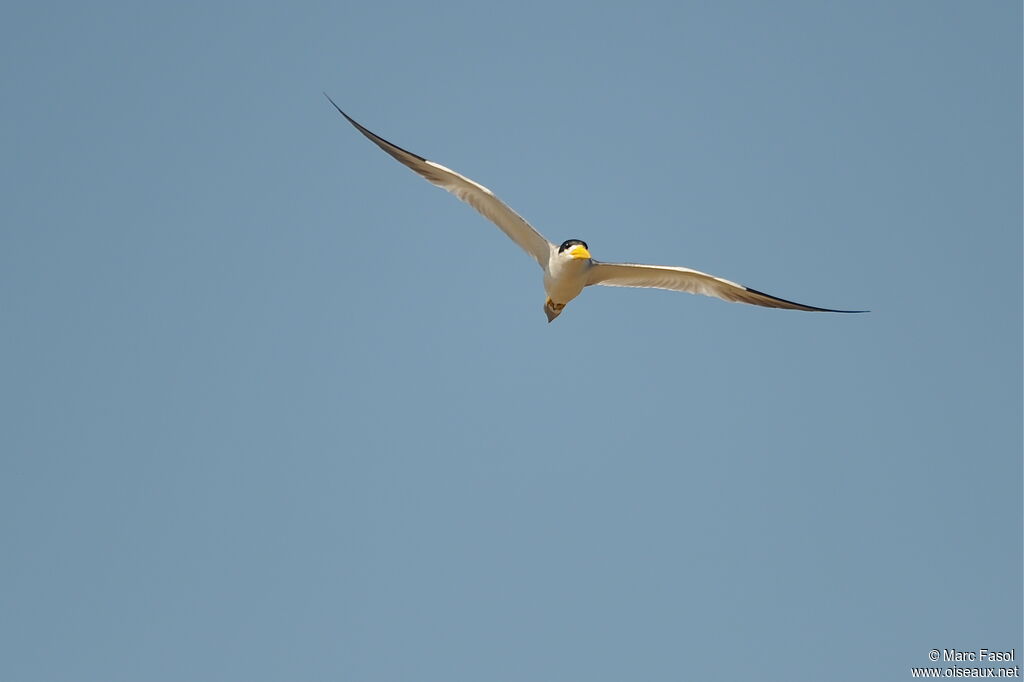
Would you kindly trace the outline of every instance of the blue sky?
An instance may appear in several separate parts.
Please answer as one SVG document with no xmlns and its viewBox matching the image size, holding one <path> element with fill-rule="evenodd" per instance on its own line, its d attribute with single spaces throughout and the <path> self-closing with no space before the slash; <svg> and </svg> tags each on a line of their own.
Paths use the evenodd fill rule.
<svg viewBox="0 0 1024 682">
<path fill-rule="evenodd" d="M 346 680 L 903 679 L 936 648 L 1022 648 L 1021 8 L 1019 2 L 533 3 L 190 3 L 162 8 L 115 3 L 8 6 L 0 23 L 0 67 L 5 87 L 0 245 L 2 299 L 0 526 L 3 538 L 0 678 L 12 680 Z M 488 185 L 553 241 L 583 237 L 596 258 L 690 266 L 813 306 L 872 309 L 859 317 L 769 310 L 669 292 L 587 289 L 553 325 L 545 323 L 540 270 L 491 224 L 382 154 L 339 117 L 321 91 L 378 134 Z"/>
</svg>

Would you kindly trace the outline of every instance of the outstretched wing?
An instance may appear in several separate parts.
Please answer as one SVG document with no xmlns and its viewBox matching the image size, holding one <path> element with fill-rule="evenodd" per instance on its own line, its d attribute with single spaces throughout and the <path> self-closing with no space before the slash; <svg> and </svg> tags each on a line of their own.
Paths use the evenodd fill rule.
<svg viewBox="0 0 1024 682">
<path fill-rule="evenodd" d="M 350 117 L 325 93 L 332 105 L 360 132 L 388 154 L 433 184 L 446 190 L 471 206 L 495 224 L 543 267 L 547 265 L 553 245 L 524 219 L 496 196 L 487 188 L 452 170 L 412 153 L 393 144 L 375 134 Z"/>
<path fill-rule="evenodd" d="M 651 288 L 679 291 L 715 297 L 732 302 L 738 302 L 767 307 L 808 311 L 851 313 L 868 312 L 826 309 L 802 304 L 775 297 L 730 281 L 688 268 L 624 263 L 606 263 L 595 261 L 588 272 L 588 285 Z"/>
</svg>

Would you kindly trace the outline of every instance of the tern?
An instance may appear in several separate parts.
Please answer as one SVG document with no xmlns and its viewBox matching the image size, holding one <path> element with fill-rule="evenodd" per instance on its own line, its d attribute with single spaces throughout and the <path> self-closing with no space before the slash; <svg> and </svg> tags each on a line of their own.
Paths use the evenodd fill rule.
<svg viewBox="0 0 1024 682">
<path fill-rule="evenodd" d="M 345 119 L 367 138 L 395 159 L 431 183 L 453 194 L 491 221 L 520 247 L 536 260 L 543 270 L 546 298 L 544 310 L 549 323 L 560 315 L 568 303 L 577 297 L 585 287 L 593 285 L 620 287 L 653 288 L 705 295 L 729 301 L 774 308 L 819 312 L 858 313 L 868 311 L 836 310 L 805 305 L 770 295 L 725 279 L 684 267 L 604 262 L 592 258 L 587 243 L 579 239 L 567 239 L 558 246 L 549 241 L 517 213 L 486 187 L 448 168 L 404 149 L 375 134 L 348 115 L 324 92 L 330 102 Z"/>
</svg>

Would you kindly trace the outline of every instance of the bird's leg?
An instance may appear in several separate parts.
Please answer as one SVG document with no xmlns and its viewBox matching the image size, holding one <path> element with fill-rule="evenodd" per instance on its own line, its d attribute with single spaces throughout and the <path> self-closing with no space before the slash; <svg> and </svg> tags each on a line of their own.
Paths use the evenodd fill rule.
<svg viewBox="0 0 1024 682">
<path fill-rule="evenodd" d="M 559 304 L 555 303 L 549 298 L 547 298 L 544 309 L 546 315 L 549 323 L 559 316 L 561 312 L 564 308 L 566 304 Z"/>
</svg>

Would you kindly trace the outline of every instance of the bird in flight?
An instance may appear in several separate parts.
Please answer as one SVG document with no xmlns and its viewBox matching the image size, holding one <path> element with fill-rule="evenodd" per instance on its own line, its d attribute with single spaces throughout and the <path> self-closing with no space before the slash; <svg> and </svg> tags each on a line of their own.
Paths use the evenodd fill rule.
<svg viewBox="0 0 1024 682">
<path fill-rule="evenodd" d="M 547 297 L 543 308 L 549 323 L 561 314 L 567 304 L 579 295 L 585 287 L 592 285 L 664 289 L 716 297 L 724 300 L 774 308 L 821 312 L 856 313 L 867 311 L 835 310 L 810 306 L 779 298 L 718 277 L 684 267 L 602 262 L 592 258 L 587 244 L 579 239 L 569 239 L 558 245 L 551 243 L 517 213 L 484 186 L 450 169 L 408 151 L 380 137 L 350 117 L 325 93 L 329 101 L 347 121 L 372 142 L 398 161 L 433 184 L 453 194 L 490 220 L 519 246 L 537 261 L 544 273 L 544 285 Z"/>
</svg>

